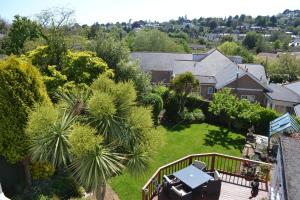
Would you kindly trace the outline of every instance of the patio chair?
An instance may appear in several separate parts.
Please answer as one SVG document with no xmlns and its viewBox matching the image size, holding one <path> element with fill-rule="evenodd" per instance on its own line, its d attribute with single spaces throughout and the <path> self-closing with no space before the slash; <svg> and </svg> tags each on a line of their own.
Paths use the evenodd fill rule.
<svg viewBox="0 0 300 200">
<path fill-rule="evenodd" d="M 173 186 L 171 187 L 170 198 L 170 199 L 175 200 L 192 200 L 192 191 L 187 189 L 188 188 L 185 188 L 183 184 L 179 184 L 181 185 Z"/>
<path fill-rule="evenodd" d="M 220 173 L 216 170 L 212 171 L 206 173 L 208 174 L 213 177 L 214 177 L 214 180 L 220 180 L 221 178 L 221 177 Z"/>
<path fill-rule="evenodd" d="M 175 177 L 174 175 L 164 175 L 163 178 L 163 190 L 168 194 L 170 191 L 172 186 L 175 186 L 180 184 L 180 180 Z"/>
<path fill-rule="evenodd" d="M 221 179 L 215 180 L 216 179 L 212 180 L 209 180 L 206 185 L 202 187 L 202 193 L 205 199 L 209 199 L 213 200 L 215 199 L 219 199 L 219 198 L 221 191 L 221 187 L 222 181 Z"/>
<path fill-rule="evenodd" d="M 206 169 L 206 164 L 203 162 L 196 160 L 194 160 L 193 165 L 199 169 L 203 171 L 207 170 Z"/>
</svg>

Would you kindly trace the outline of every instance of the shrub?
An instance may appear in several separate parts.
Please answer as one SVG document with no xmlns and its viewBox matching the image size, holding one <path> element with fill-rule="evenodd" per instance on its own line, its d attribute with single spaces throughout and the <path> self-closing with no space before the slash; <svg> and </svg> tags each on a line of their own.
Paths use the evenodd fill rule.
<svg viewBox="0 0 300 200">
<path fill-rule="evenodd" d="M 196 109 L 192 112 L 195 119 L 195 121 L 199 122 L 203 122 L 205 120 L 205 116 L 202 111 L 201 109 Z"/>
<path fill-rule="evenodd" d="M 261 108 L 259 112 L 259 116 L 260 116 L 258 121 L 254 124 L 255 126 L 255 132 L 259 134 L 266 135 L 268 135 L 269 131 L 270 122 L 280 116 L 276 111 L 266 108 Z"/>
<path fill-rule="evenodd" d="M 151 93 L 143 97 L 142 101 L 144 105 L 151 105 L 152 107 L 152 117 L 155 125 L 158 125 L 158 119 L 159 115 L 162 110 L 163 106 L 163 102 L 162 98 L 158 94 L 152 93 Z"/>
<path fill-rule="evenodd" d="M 26 125 L 28 116 L 29 113 L 36 103 L 40 103 L 45 102 L 50 103 L 50 100 L 47 94 L 46 89 L 41 76 L 38 70 L 28 62 L 19 58 L 12 56 L 4 60 L 0 60 L 0 137 L 0 155 L 4 156 L 9 162 L 13 163 L 21 160 L 26 153 L 27 139 L 24 133 L 24 129 Z"/>
<path fill-rule="evenodd" d="M 82 197 L 83 195 L 83 191 L 82 187 L 79 186 L 73 177 L 69 176 L 57 176 L 53 181 L 52 186 L 54 193 L 60 197 L 62 199 L 68 199 L 72 197 Z"/>
<path fill-rule="evenodd" d="M 185 109 L 182 116 L 184 121 L 188 123 L 203 122 L 205 118 L 205 117 L 201 109 L 196 109 L 190 112 L 186 109 Z"/>
<path fill-rule="evenodd" d="M 50 177 L 54 174 L 55 170 L 54 166 L 50 164 L 51 163 L 44 161 L 46 162 L 37 161 L 35 162 L 33 162 L 30 169 L 31 171 L 32 178 L 36 180 L 37 179 L 46 179 Z"/>
<path fill-rule="evenodd" d="M 174 92 L 172 91 L 168 91 L 166 95 L 166 99 L 164 103 L 165 112 L 165 116 L 167 120 L 173 122 L 177 122 L 181 119 L 179 115 L 178 114 L 179 103 L 178 102 Z"/>
</svg>

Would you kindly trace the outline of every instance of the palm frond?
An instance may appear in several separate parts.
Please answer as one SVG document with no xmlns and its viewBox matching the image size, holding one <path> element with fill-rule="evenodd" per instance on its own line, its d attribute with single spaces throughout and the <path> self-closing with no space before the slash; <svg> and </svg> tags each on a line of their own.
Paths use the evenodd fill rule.
<svg viewBox="0 0 300 200">
<path fill-rule="evenodd" d="M 62 117 L 61 121 L 53 125 L 52 129 L 49 134 L 43 135 L 39 135 L 32 138 L 30 142 L 29 151 L 31 153 L 33 160 L 37 160 L 48 161 L 55 166 L 62 167 L 67 165 L 71 161 L 70 154 L 70 146 L 68 138 L 69 133 L 77 117 L 65 112 Z"/>
<path fill-rule="evenodd" d="M 148 152 L 141 146 L 134 146 L 130 151 L 128 155 L 127 163 L 127 167 L 128 169 L 131 174 L 137 176 L 142 174 L 148 169 L 150 160 L 150 156 Z"/>
<path fill-rule="evenodd" d="M 71 113 L 73 113 L 77 115 L 81 115 L 85 113 L 86 109 L 86 105 L 89 98 L 91 94 L 91 90 L 89 89 L 77 89 L 75 90 L 67 93 L 65 92 L 56 92 L 55 95 L 57 99 L 66 103 L 66 109 Z"/>
<path fill-rule="evenodd" d="M 72 170 L 74 175 L 80 184 L 89 189 L 95 190 L 99 188 L 101 183 L 106 181 L 108 178 L 113 176 L 119 173 L 124 167 L 122 163 L 125 158 L 120 154 L 114 152 L 114 149 L 108 146 L 104 147 L 105 146 L 98 146 L 94 151 L 82 157 L 74 159 L 70 167 L 71 171 Z"/>
</svg>

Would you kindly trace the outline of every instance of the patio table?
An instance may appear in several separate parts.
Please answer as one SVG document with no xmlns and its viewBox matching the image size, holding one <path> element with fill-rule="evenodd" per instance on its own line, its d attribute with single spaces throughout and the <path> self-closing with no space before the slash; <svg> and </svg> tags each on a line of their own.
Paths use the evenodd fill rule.
<svg viewBox="0 0 300 200">
<path fill-rule="evenodd" d="M 189 187 L 193 190 L 194 189 L 195 189 L 208 181 L 209 180 L 214 178 L 208 174 L 192 165 L 191 165 L 174 173 L 173 174 L 174 176 L 180 180 Z"/>
</svg>

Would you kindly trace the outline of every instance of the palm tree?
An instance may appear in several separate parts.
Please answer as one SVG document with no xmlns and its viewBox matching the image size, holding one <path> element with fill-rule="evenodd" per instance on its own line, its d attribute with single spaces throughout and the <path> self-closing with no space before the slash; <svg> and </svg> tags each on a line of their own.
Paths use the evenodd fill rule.
<svg viewBox="0 0 300 200">
<path fill-rule="evenodd" d="M 61 120 L 52 125 L 49 129 L 49 132 L 42 135 L 37 135 L 32 137 L 30 141 L 29 151 L 31 154 L 33 160 L 48 161 L 59 168 L 66 166 L 70 163 L 71 159 L 69 148 L 70 146 L 68 136 L 76 119 L 76 117 L 72 114 L 64 112 L 63 116 L 62 116 Z"/>
<path fill-rule="evenodd" d="M 110 146 L 97 145 L 93 151 L 87 154 L 80 157 L 75 158 L 70 166 L 71 170 L 72 170 L 75 177 L 77 178 L 78 182 L 86 188 L 91 189 L 94 193 L 97 199 L 103 200 L 105 195 L 106 187 L 106 180 L 111 177 L 121 172 L 124 167 L 122 163 L 125 158 L 121 154 L 115 153 L 113 148 L 109 147 Z"/>
<path fill-rule="evenodd" d="M 59 91 L 55 93 L 56 99 L 65 103 L 65 109 L 69 111 L 67 112 L 73 113 L 76 115 L 81 115 L 85 114 L 86 110 L 86 104 L 91 94 L 91 90 L 89 89 L 75 89 L 69 92 L 63 92 Z"/>
</svg>

